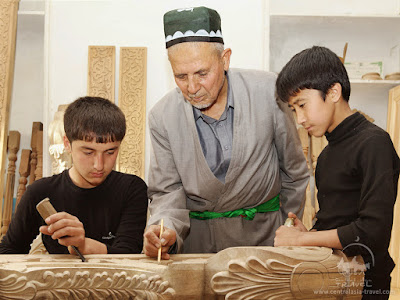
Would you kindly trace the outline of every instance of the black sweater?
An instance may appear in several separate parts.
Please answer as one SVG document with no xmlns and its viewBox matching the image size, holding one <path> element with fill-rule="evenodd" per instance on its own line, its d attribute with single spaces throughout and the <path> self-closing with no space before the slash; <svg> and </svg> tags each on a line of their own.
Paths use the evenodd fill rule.
<svg viewBox="0 0 400 300">
<path fill-rule="evenodd" d="M 366 278 L 370 274 L 388 277 L 395 266 L 388 252 L 393 219 L 393 207 L 396 199 L 400 165 L 399 159 L 388 133 L 367 120 L 360 113 L 355 113 L 347 118 L 330 133 L 325 134 L 329 143 L 318 158 L 316 172 L 316 183 L 318 190 L 318 199 L 320 207 L 314 228 L 318 230 L 327 230 L 337 228 L 339 239 L 347 255 L 351 256 L 361 254 L 367 264 Z"/>
<path fill-rule="evenodd" d="M 17 254 L 25 254 L 29 252 L 32 241 L 39 232 L 39 227 L 45 224 L 35 207 L 42 199 L 49 197 L 52 204 L 58 212 L 64 211 L 75 216 L 83 223 L 86 237 L 102 242 L 107 246 L 108 253 L 112 254 L 119 253 L 141 253 L 143 244 L 143 234 L 146 223 L 148 199 L 147 194 L 147 187 L 144 181 L 136 176 L 112 171 L 102 184 L 90 189 L 84 189 L 76 186 L 69 177 L 68 170 L 60 174 L 38 180 L 28 187 L 21 200 L 13 217 L 6 235 L 0 245 L 0 253 Z M 44 245 L 50 254 L 63 254 L 69 253 L 67 247 L 60 245 L 57 240 L 53 240 L 50 235 L 42 235 Z"/>
</svg>

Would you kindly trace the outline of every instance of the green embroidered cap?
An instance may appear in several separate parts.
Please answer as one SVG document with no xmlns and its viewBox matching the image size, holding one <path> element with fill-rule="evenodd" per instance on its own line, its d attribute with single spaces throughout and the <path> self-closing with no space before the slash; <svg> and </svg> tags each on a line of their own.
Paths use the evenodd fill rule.
<svg viewBox="0 0 400 300">
<path fill-rule="evenodd" d="M 194 7 L 192 8 L 186 8 L 173 10 L 164 14 L 164 29 L 166 45 L 166 49 L 176 44 L 184 42 L 198 41 L 209 42 L 218 42 L 224 44 L 221 29 L 221 20 L 217 11 L 206 7 Z"/>
</svg>

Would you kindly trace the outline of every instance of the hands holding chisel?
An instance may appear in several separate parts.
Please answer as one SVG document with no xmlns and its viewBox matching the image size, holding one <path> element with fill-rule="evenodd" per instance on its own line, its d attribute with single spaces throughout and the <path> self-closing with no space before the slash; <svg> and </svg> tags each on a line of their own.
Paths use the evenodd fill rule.
<svg viewBox="0 0 400 300">
<path fill-rule="evenodd" d="M 85 237 L 85 230 L 83 225 L 78 218 L 65 212 L 59 212 L 50 216 L 45 219 L 47 226 L 41 226 L 39 230 L 42 234 L 50 235 L 54 240 L 57 239 L 59 244 L 66 246 L 71 254 L 76 254 L 71 246 L 77 247 L 82 254 L 107 254 L 107 248 L 105 244 L 89 238 Z"/>
</svg>

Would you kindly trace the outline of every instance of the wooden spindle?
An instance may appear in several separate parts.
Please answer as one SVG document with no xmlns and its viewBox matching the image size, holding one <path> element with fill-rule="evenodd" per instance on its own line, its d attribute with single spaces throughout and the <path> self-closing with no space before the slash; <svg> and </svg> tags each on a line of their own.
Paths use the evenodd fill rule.
<svg viewBox="0 0 400 300">
<path fill-rule="evenodd" d="M 30 172 L 30 160 L 31 150 L 29 149 L 23 149 L 21 153 L 21 157 L 19 171 L 20 178 L 19 179 L 19 184 L 17 192 L 17 196 L 15 209 L 17 209 L 17 207 L 19 203 L 22 196 L 26 190 L 26 185 L 28 181 L 27 178 Z"/>
<path fill-rule="evenodd" d="M 30 163 L 30 167 L 29 184 L 32 184 L 35 180 L 35 173 L 37 161 L 37 132 L 41 130 L 43 130 L 43 124 L 40 122 L 33 122 L 32 128 L 31 145 L 32 150 L 31 154 Z"/>
<path fill-rule="evenodd" d="M 1 234 L 3 237 L 6 233 L 9 225 L 11 221 L 14 189 L 16 164 L 15 163 L 17 159 L 17 153 L 19 149 L 20 141 L 20 133 L 17 131 L 10 131 L 8 138 L 8 159 L 9 163 L 8 166 L 6 182 L 6 187 L 4 200 L 3 215 L 3 223 L 1 229 Z"/>
<path fill-rule="evenodd" d="M 43 164 L 43 131 L 37 131 L 36 135 L 37 141 L 37 148 L 36 146 L 37 154 L 37 163 L 35 173 L 35 181 L 42 178 L 43 176 L 43 170 L 42 172 Z"/>
</svg>

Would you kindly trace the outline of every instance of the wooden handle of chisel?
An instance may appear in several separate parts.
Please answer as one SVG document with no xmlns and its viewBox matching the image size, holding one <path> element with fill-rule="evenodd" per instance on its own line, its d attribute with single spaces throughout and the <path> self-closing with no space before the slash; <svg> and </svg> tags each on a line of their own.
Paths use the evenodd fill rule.
<svg viewBox="0 0 400 300">
<path fill-rule="evenodd" d="M 50 216 L 56 213 L 58 213 L 57 212 L 50 202 L 50 200 L 49 198 L 45 198 L 36 205 L 36 208 L 39 213 L 43 219 L 44 220 L 45 220 Z M 83 262 L 87 261 L 86 260 L 84 256 L 81 253 L 76 246 L 71 246 Z"/>
<path fill-rule="evenodd" d="M 43 219 L 44 220 L 45 220 L 50 216 L 56 213 L 58 213 L 57 212 L 50 202 L 49 198 L 46 198 L 44 199 L 36 205 L 36 208 Z"/>
</svg>

